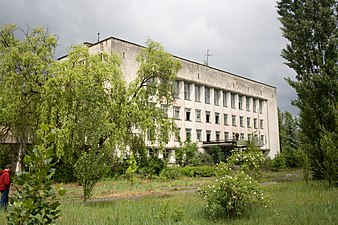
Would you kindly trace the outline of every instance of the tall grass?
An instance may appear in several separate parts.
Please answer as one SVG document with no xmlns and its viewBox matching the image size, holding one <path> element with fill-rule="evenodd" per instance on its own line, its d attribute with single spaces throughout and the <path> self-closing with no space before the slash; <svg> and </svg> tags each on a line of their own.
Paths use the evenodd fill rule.
<svg viewBox="0 0 338 225">
<path fill-rule="evenodd" d="M 313 181 L 307 185 L 303 182 L 298 181 L 296 182 L 286 182 L 264 185 L 263 187 L 265 192 L 268 197 L 268 203 L 267 207 L 258 207 L 253 209 L 247 214 L 232 220 L 227 220 L 224 218 L 220 218 L 214 221 L 210 221 L 204 210 L 206 202 L 194 192 L 170 192 L 158 196 L 134 198 L 128 198 L 116 200 L 104 201 L 94 201 L 83 204 L 80 199 L 71 200 L 67 199 L 62 199 L 62 215 L 58 221 L 58 224 L 101 225 L 109 224 L 116 225 L 162 225 L 176 224 L 179 225 L 199 225 L 210 224 L 251 225 L 263 224 L 283 225 L 296 224 L 303 225 L 322 224 L 329 225 L 338 224 L 338 188 L 332 188 L 328 189 L 323 182 Z M 158 183 L 148 184 L 148 187 L 129 187 L 133 191 L 143 189 L 155 189 L 161 186 L 161 182 Z M 120 183 L 111 188 L 115 191 L 120 188 L 126 187 L 126 183 Z M 5 224 L 5 215 L 0 213 L 0 224 Z M 101 193 L 107 184 L 101 184 L 99 189 Z M 184 186 L 184 181 L 176 184 Z"/>
<path fill-rule="evenodd" d="M 262 207 L 257 208 L 240 218 L 228 221 L 224 218 L 220 218 L 215 221 L 210 221 L 204 210 L 205 201 L 194 193 L 181 193 L 158 197 L 147 197 L 143 198 L 101 202 L 92 202 L 85 204 L 78 202 L 65 202 L 63 205 L 63 215 L 59 221 L 59 224 L 98 224 L 139 225 L 176 224 L 193 225 L 216 224 L 250 224 L 254 225 L 261 224 L 286 225 L 293 224 L 302 224 L 306 225 L 317 224 L 338 224 L 338 189 L 328 189 L 320 182 L 311 182 L 309 186 L 302 182 L 294 183 L 281 183 L 264 186 L 270 202 L 266 208 Z"/>
</svg>

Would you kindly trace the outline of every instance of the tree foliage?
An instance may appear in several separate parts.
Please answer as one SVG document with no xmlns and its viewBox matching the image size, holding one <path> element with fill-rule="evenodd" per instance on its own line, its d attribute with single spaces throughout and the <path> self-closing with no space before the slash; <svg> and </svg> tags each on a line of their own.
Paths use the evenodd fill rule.
<svg viewBox="0 0 338 225">
<path fill-rule="evenodd" d="M 292 114 L 287 111 L 282 113 L 279 109 L 278 113 L 279 119 L 279 129 L 281 149 L 281 153 L 283 156 L 285 160 L 285 166 L 292 167 L 298 167 L 302 166 L 302 156 L 300 146 L 300 133 L 298 120 L 297 118 L 292 116 Z"/>
<path fill-rule="evenodd" d="M 29 29 L 22 31 L 23 39 L 17 38 L 15 34 L 17 30 L 16 25 L 4 25 L 0 32 L 0 124 L 3 126 L 0 135 L 3 137 L 9 134 L 13 135 L 17 138 L 21 145 L 19 156 L 23 156 L 26 150 L 26 145 L 30 139 L 31 143 L 36 137 L 35 132 L 39 127 L 40 123 L 40 115 L 37 109 L 42 102 L 41 93 L 43 87 L 45 83 L 51 75 L 51 66 L 54 62 L 54 51 L 56 47 L 56 37 L 42 28 Z M 21 162 L 21 158 L 17 161 Z"/>
<path fill-rule="evenodd" d="M 4 126 L 5 134 L 10 132 L 22 142 L 23 150 L 28 140 L 34 145 L 36 141 L 36 132 L 41 124 L 48 124 L 53 127 L 55 135 L 54 144 L 54 160 L 62 159 L 65 164 L 77 167 L 76 174 L 82 184 L 87 184 L 84 192 L 89 196 L 93 186 L 105 172 L 105 166 L 126 153 L 135 152 L 145 154 L 144 149 L 145 144 L 153 144 L 162 148 L 167 141 L 174 126 L 173 120 L 166 115 L 165 110 L 173 104 L 173 83 L 181 66 L 179 62 L 166 52 L 159 43 L 149 40 L 137 58 L 139 69 L 135 80 L 127 84 L 121 71 L 120 65 L 121 61 L 116 55 L 103 52 L 96 54 L 90 54 L 88 48 L 84 46 L 73 46 L 66 57 L 58 61 L 54 61 L 54 51 L 57 39 L 42 28 L 36 28 L 23 33 L 25 37 L 21 40 L 15 37 L 16 26 L 12 25 L 6 25 L 1 29 L 0 39 L 0 124 Z M 100 175 L 95 176 L 82 168 L 89 165 L 94 165 L 92 171 L 99 171 Z M 152 141 L 145 143 L 146 138 Z"/>
<path fill-rule="evenodd" d="M 198 156 L 197 145 L 197 143 L 188 140 L 179 144 L 182 146 L 178 148 L 175 151 L 175 153 L 176 163 L 181 166 L 196 165 L 198 165 L 200 160 Z"/>
<path fill-rule="evenodd" d="M 338 65 L 337 61 L 338 57 L 337 46 L 338 42 L 337 15 L 337 2 L 334 0 L 281 0 L 277 2 L 278 12 L 282 26 L 283 35 L 289 42 L 281 54 L 286 60 L 286 64 L 296 72 L 295 80 L 287 78 L 287 82 L 297 91 L 298 98 L 292 103 L 300 109 L 300 127 L 302 132 L 301 139 L 302 148 L 308 153 L 311 161 L 313 175 L 317 178 L 323 178 L 323 174 L 321 170 L 325 157 L 321 143 L 321 137 L 324 130 L 333 133 L 337 133 L 337 119 L 338 115 L 337 108 L 338 72 Z"/>
<path fill-rule="evenodd" d="M 337 155 L 338 147 L 338 136 L 336 133 L 324 132 L 322 135 L 321 144 L 322 150 L 323 148 L 324 159 L 322 171 L 323 171 L 324 177 L 328 182 L 329 187 L 337 186 L 338 184 L 338 153 Z"/>
<path fill-rule="evenodd" d="M 173 56 L 166 52 L 162 46 L 158 43 L 150 40 L 148 40 L 145 47 L 137 58 L 139 65 L 136 79 L 128 85 L 128 100 L 126 104 L 128 115 L 127 123 L 129 130 L 127 141 L 130 143 L 134 142 L 135 137 L 144 141 L 146 136 L 151 143 L 156 143 L 163 148 L 163 144 L 168 142 L 169 136 L 172 132 L 174 126 L 174 122 L 172 118 L 168 118 L 167 109 L 174 103 L 173 83 L 181 66 L 180 62 L 172 57 Z"/>
<path fill-rule="evenodd" d="M 139 149 L 129 149 L 141 141 L 140 146 L 145 144 L 146 135 L 153 134 L 153 138 L 158 145 L 162 145 L 167 139 L 173 127 L 173 121 L 163 114 L 163 110 L 159 107 L 158 102 L 168 105 L 172 104 L 172 85 L 180 65 L 172 56 L 165 52 L 161 46 L 157 43 L 149 41 L 147 46 L 137 58 L 140 66 L 137 78 L 130 84 L 126 83 L 120 69 L 120 60 L 113 54 L 102 53 L 91 55 L 87 47 L 79 46 L 72 48 L 67 58 L 57 63 L 53 69 L 55 75 L 47 81 L 44 91 L 44 101 L 41 106 L 44 120 L 55 126 L 57 131 L 56 148 L 57 156 L 66 159 L 75 164 L 77 176 L 84 188 L 84 201 L 88 199 L 95 184 L 104 174 L 94 175 L 96 169 L 98 174 L 108 171 L 100 167 L 105 167 L 107 163 L 116 160 L 118 155 L 124 155 L 126 150 L 136 151 Z M 84 168 L 89 165 L 95 165 L 94 172 L 90 173 Z M 106 161 L 97 162 L 104 154 Z"/>
<path fill-rule="evenodd" d="M 7 216 L 7 224 L 23 224 L 54 224 L 60 215 L 61 210 L 59 209 L 60 203 L 57 199 L 58 194 L 60 196 L 64 195 L 65 191 L 62 187 L 56 190 L 53 185 L 52 177 L 55 171 L 53 161 L 54 152 L 52 143 L 54 142 L 55 136 L 54 130 L 50 127 L 42 124 L 37 133 L 38 140 L 32 151 L 24 156 L 25 170 L 17 175 L 15 182 L 16 191 L 11 199 L 11 207 L 9 207 L 9 213 Z"/>
</svg>

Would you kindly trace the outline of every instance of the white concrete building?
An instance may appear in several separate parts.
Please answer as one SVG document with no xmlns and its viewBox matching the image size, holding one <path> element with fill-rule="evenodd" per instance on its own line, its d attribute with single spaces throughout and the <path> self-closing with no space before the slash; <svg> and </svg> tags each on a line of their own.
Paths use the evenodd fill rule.
<svg viewBox="0 0 338 225">
<path fill-rule="evenodd" d="M 168 110 L 169 116 L 172 115 L 175 119 L 178 129 L 177 135 L 179 135 L 182 141 L 186 140 L 188 136 L 202 149 L 216 142 L 224 143 L 229 140 L 233 140 L 237 136 L 239 140 L 247 140 L 252 135 L 256 136 L 262 149 L 267 151 L 269 156 L 272 158 L 280 151 L 278 121 L 276 89 L 275 87 L 195 62 L 175 56 L 181 62 L 183 67 L 179 72 L 175 83 L 176 95 L 176 99 L 175 106 Z M 125 76 L 126 81 L 129 82 L 135 79 L 138 66 L 136 59 L 143 46 L 119 39 L 111 37 L 96 43 L 84 43 L 89 47 L 90 53 L 94 54 L 103 51 L 117 54 L 121 57 L 122 63 L 122 70 Z M 178 138 L 173 136 L 167 146 L 169 150 L 179 146 Z"/>
</svg>

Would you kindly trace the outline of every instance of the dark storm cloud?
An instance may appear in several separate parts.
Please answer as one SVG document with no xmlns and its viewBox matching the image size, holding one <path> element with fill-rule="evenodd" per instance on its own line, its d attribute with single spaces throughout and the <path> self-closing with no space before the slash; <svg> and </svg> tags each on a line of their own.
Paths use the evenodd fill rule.
<svg viewBox="0 0 338 225">
<path fill-rule="evenodd" d="M 101 39 L 113 36 L 143 45 L 148 37 L 163 44 L 168 51 L 175 55 L 203 63 L 205 59 L 206 50 L 210 49 L 212 55 L 209 59 L 210 66 L 214 67 L 278 87 L 277 88 L 279 106 L 282 111 L 288 110 L 295 115 L 298 111 L 290 105 L 290 100 L 296 97 L 295 92 L 284 82 L 284 77 L 293 75 L 292 71 L 287 69 L 279 55 L 286 42 L 281 36 L 274 0 L 269 0 L 129 0 L 118 1 L 114 0 L 74 0 L 70 1 L 62 0 L 1 0 L 0 17 L 0 25 L 7 23 L 14 23 L 23 28 L 27 25 L 31 27 L 38 26 L 45 26 L 59 37 L 59 46 L 56 53 L 57 57 L 65 54 L 71 45 L 83 43 L 85 41 L 95 42 L 99 31 Z"/>
</svg>

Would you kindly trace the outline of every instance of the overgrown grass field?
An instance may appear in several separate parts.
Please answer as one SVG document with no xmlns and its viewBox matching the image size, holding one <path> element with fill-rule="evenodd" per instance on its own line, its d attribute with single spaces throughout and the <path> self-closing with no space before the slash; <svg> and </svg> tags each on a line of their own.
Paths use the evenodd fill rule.
<svg viewBox="0 0 338 225">
<path fill-rule="evenodd" d="M 278 225 L 301 224 L 307 225 L 316 224 L 338 224 L 338 188 L 327 189 L 325 182 L 312 181 L 307 185 L 302 181 L 293 178 L 298 177 L 297 173 L 281 172 L 277 173 L 265 174 L 263 186 L 267 202 L 266 207 L 258 207 L 253 209 L 247 214 L 235 219 L 226 219 L 221 217 L 211 221 L 205 211 L 205 200 L 196 194 L 195 188 L 208 184 L 214 178 L 186 178 L 174 181 L 142 180 L 133 185 L 126 181 L 103 181 L 95 188 L 94 199 L 84 204 L 80 199 L 81 188 L 75 185 L 67 186 L 68 194 L 61 199 L 62 207 L 62 215 L 59 219 L 57 224 L 71 225 L 75 224 L 84 225 L 105 224 L 138 225 L 179 224 L 183 225 L 226 224 L 269 224 Z M 5 213 L 0 214 L 0 224 L 6 224 Z M 271 182 L 278 178 L 277 182 Z"/>
</svg>

